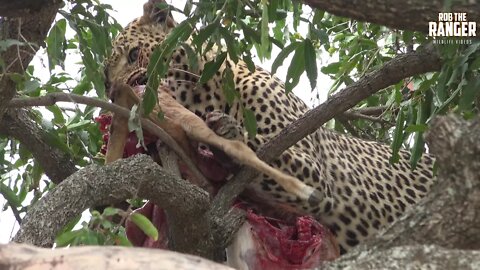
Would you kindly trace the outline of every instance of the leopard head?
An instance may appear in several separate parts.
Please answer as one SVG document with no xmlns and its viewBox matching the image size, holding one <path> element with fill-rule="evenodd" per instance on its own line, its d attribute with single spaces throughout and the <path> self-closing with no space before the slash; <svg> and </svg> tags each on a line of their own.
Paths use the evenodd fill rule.
<svg viewBox="0 0 480 270">
<path fill-rule="evenodd" d="M 144 6 L 144 12 L 142 16 L 129 23 L 119 34 L 114 40 L 112 44 L 112 53 L 108 58 L 105 63 L 106 88 L 109 89 L 109 85 L 116 82 L 126 83 L 132 86 L 146 83 L 147 79 L 146 74 L 149 59 L 155 47 L 160 44 L 176 25 L 169 10 L 160 8 L 158 4 L 166 2 L 163 0 L 149 0 Z"/>
</svg>

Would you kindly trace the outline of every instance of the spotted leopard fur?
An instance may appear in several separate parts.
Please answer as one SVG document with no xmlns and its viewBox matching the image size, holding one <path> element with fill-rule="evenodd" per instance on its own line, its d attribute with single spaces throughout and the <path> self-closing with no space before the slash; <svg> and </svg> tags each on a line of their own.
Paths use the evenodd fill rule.
<svg viewBox="0 0 480 270">
<path fill-rule="evenodd" d="M 306 137 L 284 152 L 272 165 L 273 165 L 314 187 L 324 195 L 325 199 L 317 205 L 312 205 L 287 193 L 272 179 L 262 176 L 255 180 L 250 189 L 257 196 L 278 206 L 300 214 L 311 214 L 323 223 L 328 225 L 336 236 L 343 253 L 396 219 L 404 213 L 408 207 L 414 204 L 427 194 L 433 183 L 432 169 L 433 159 L 425 154 L 419 162 L 416 170 L 412 171 L 408 162 L 410 154 L 404 150 L 400 152 L 401 157 L 399 163 L 389 164 L 390 151 L 389 146 L 372 141 L 367 141 L 339 134 L 321 127 L 318 131 Z M 173 54 L 170 69 L 163 83 L 172 90 L 177 101 L 196 114 L 204 117 L 208 112 L 222 111 L 243 125 L 242 105 L 255 113 L 258 127 L 256 137 L 251 139 L 244 137 L 246 143 L 254 150 L 278 133 L 289 123 L 303 115 L 309 109 L 299 98 L 292 94 L 285 94 L 284 83 L 259 66 L 252 73 L 243 61 L 236 63 L 228 60 L 211 80 L 199 86 L 198 79 L 206 62 L 213 59 L 214 55 L 209 55 L 200 60 L 198 69 L 194 70 L 190 68 L 186 51 L 179 47 Z M 157 9 L 154 5 L 155 0 L 151 1 L 145 7 L 144 16 L 131 22 L 119 35 L 113 43 L 113 52 L 106 63 L 106 72 L 107 82 L 121 81 L 134 84 L 146 79 L 146 67 L 153 48 L 161 43 L 176 24 L 166 11 Z M 235 101 L 232 106 L 228 106 L 222 90 L 221 74 L 226 66 L 230 67 L 234 74 L 235 88 L 240 98 Z"/>
</svg>

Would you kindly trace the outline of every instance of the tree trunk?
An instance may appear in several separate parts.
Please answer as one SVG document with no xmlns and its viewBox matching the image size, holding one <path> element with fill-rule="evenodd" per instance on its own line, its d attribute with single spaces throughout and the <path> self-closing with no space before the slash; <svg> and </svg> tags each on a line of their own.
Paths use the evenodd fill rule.
<svg viewBox="0 0 480 270">
<path fill-rule="evenodd" d="M 396 29 L 418 31 L 428 33 L 429 22 L 438 22 L 438 17 L 440 12 L 446 12 L 467 13 L 467 20 L 473 22 L 477 22 L 477 29 L 479 29 L 480 21 L 480 6 L 477 1 L 468 1 L 454 0 L 450 1 L 436 0 L 427 1 L 421 0 L 395 1 L 397 0 L 302 0 L 302 2 L 314 8 L 326 11 L 335 15 L 349 18 L 361 21 L 374 23 L 390 27 Z M 452 4 L 448 6 L 447 2 Z"/>
<path fill-rule="evenodd" d="M 438 117 L 432 121 L 430 130 L 426 136 L 431 150 L 437 158 L 437 173 L 438 181 L 424 201 L 417 205 L 402 218 L 385 230 L 382 235 L 361 245 L 330 265 L 328 269 L 342 269 L 348 265 L 353 266 L 357 269 L 383 268 L 393 263 L 403 267 L 389 269 L 399 269 L 416 264 L 425 266 L 429 264 L 441 266 L 442 269 L 477 269 L 480 265 L 480 202 L 480 127 L 480 118 L 468 122 L 454 116 Z"/>
</svg>

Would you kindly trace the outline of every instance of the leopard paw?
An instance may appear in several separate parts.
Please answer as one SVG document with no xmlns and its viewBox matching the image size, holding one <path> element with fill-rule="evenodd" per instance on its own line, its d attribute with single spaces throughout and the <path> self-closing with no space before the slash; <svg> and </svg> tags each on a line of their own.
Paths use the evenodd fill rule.
<svg viewBox="0 0 480 270">
<path fill-rule="evenodd" d="M 226 139 L 235 140 L 243 140 L 243 127 L 238 123 L 236 119 L 231 116 L 224 113 L 221 111 L 218 110 L 207 113 L 206 118 L 206 122 L 207 126 L 211 129 L 218 135 Z"/>
</svg>

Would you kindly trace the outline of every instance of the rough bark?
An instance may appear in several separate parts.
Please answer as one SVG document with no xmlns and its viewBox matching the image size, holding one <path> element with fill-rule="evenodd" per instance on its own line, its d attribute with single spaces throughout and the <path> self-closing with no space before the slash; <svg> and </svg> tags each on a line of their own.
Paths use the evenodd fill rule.
<svg viewBox="0 0 480 270">
<path fill-rule="evenodd" d="M 25 17 L 26 14 L 33 14 L 38 11 L 45 7 L 50 8 L 61 2 L 62 1 L 56 0 L 18 0 L 14 1 L 8 0 L 0 0 L 0 16 L 13 18 L 14 17 Z"/>
<path fill-rule="evenodd" d="M 63 5 L 63 1 L 59 0 L 32 0 L 10 1 L 1 0 L 0 5 L 0 39 L 14 39 L 25 43 L 25 46 L 12 46 L 0 55 L 1 59 L 6 63 L 4 70 L 0 79 L 0 121 L 1 133 L 14 137 L 25 144 L 42 166 L 46 174 L 50 177 L 53 182 L 58 183 L 66 177 L 76 170 L 72 161 L 62 153 L 50 148 L 41 134 L 45 133 L 35 125 L 29 126 L 34 122 L 25 111 L 10 111 L 2 123 L 2 119 L 7 109 L 6 105 L 16 93 L 16 84 L 10 79 L 9 74 L 18 73 L 23 73 L 43 42 L 59 8 Z M 28 134 L 27 131 L 32 131 L 32 134 Z"/>
<path fill-rule="evenodd" d="M 425 1 L 421 0 L 398 1 L 394 0 L 325 0 L 302 0 L 302 2 L 314 8 L 326 11 L 335 15 L 349 18 L 361 21 L 370 22 L 390 27 L 396 29 L 418 31 L 428 33 L 428 21 L 438 22 L 438 12 L 456 12 L 467 13 L 467 17 L 468 21 L 477 22 L 477 29 L 480 29 L 480 6 L 477 1 L 470 1 L 452 0 L 450 10 L 445 5 L 446 1 L 440 0 Z"/>
<path fill-rule="evenodd" d="M 326 269 L 342 269 L 348 265 L 355 265 L 355 269 L 367 269 L 369 265 L 374 268 L 382 268 L 395 262 L 398 267 L 389 269 L 402 269 L 415 263 L 422 265 L 430 264 L 442 266 L 441 269 L 478 269 L 480 262 L 480 253 L 466 250 L 480 250 L 480 146 L 478 142 L 480 138 L 480 118 L 469 122 L 453 116 L 437 117 L 432 121 L 430 130 L 426 136 L 431 150 L 437 158 L 438 176 L 438 181 L 432 189 L 426 199 L 409 211 L 406 215 L 384 231 L 380 236 L 361 245 L 331 265 Z"/>
<path fill-rule="evenodd" d="M 477 251 L 462 251 L 415 245 L 419 243 L 427 243 L 449 248 L 478 248 L 479 239 L 478 216 L 479 203 L 478 182 L 480 169 L 478 161 L 479 151 L 478 141 L 479 137 L 478 121 L 471 125 L 457 120 L 447 120 L 443 126 L 429 137 L 437 139 L 432 139 L 430 147 L 437 154 L 439 162 L 439 183 L 430 196 L 405 218 L 396 223 L 380 238 L 367 243 L 340 260 L 328 266 L 332 268 L 377 266 L 384 268 L 388 262 L 396 262 L 403 266 L 416 267 L 415 261 L 461 269 L 478 268 L 479 255 Z M 47 246 L 51 244 L 56 232 L 74 216 L 90 206 L 108 203 L 136 195 L 148 198 L 156 194 L 154 201 L 167 208 L 185 211 L 185 217 L 190 219 L 207 210 L 208 196 L 196 187 L 183 183 L 173 187 L 167 183 L 175 182 L 152 162 L 138 158 L 119 161 L 105 167 L 92 166 L 76 173 L 50 193 L 30 211 L 16 240 Z M 294 142 L 317 128 L 333 116 L 351 107 L 360 100 L 403 78 L 440 69 L 440 59 L 431 47 L 425 51 L 401 56 L 398 62 L 392 62 L 346 89 L 296 122 L 277 138 L 263 148 L 262 157 L 275 156 Z M 373 6 L 377 1 L 359 3 L 348 1 L 356 9 L 346 6 L 345 1 L 329 1 L 303 0 L 308 4 L 328 11 L 334 14 L 377 23 L 400 29 L 422 30 L 429 18 L 419 15 L 420 11 L 409 9 L 410 3 L 397 4 L 390 1 L 382 1 L 383 5 Z M 44 8 L 27 20 L 3 20 L 2 25 L 4 34 L 2 38 L 18 38 L 18 31 L 31 42 L 43 40 L 58 7 Z M 34 54 L 21 55 L 17 62 L 17 48 L 11 48 L 2 56 L 6 63 L 13 63 L 7 72 L 22 72 Z M 3 113 L 5 105 L 15 93 L 14 83 L 4 76 L 0 82 L 0 118 Z M 416 6 L 431 6 L 436 18 L 440 0 L 428 3 L 418 2 Z M 471 21 L 472 15 L 479 19 L 478 5 L 467 9 Z M 231 199 L 225 197 L 236 193 L 227 193 L 223 190 L 223 196 L 216 199 L 229 204 Z M 253 172 L 244 171 L 238 178 L 252 178 Z M 454 0 L 453 11 L 463 11 L 459 7 Z M 421 23 L 409 22 L 413 15 Z M 265 149 L 275 149 L 270 153 L 265 155 Z M 471 265 L 461 259 L 471 259 Z M 408 25 L 416 25 L 411 28 L 402 28 Z M 323 2 L 331 7 L 322 7 Z M 400 23 L 389 24 L 399 19 Z M 216 218 L 217 222 L 221 223 L 221 218 Z M 211 238 L 203 241 L 211 243 Z M 44 25 L 49 19 L 48 28 Z M 407 244 L 411 246 L 398 247 Z M 182 193 L 185 197 L 177 196 Z"/>
<path fill-rule="evenodd" d="M 114 247 L 77 247 L 66 249 L 59 249 L 55 250 L 32 247 L 27 245 L 10 244 L 8 245 L 0 245 L 0 269 L 7 270 L 12 269 L 48 269 L 53 270 L 70 269 L 74 270 L 87 269 L 106 270 L 110 269 L 123 270 L 137 269 L 176 270 L 211 270 L 226 270 L 232 268 L 195 256 L 178 253 L 166 250 L 136 248 Z"/>
<path fill-rule="evenodd" d="M 480 269 L 480 251 L 460 250 L 453 250 L 431 245 L 415 245 L 411 246 L 404 246 L 392 247 L 384 250 L 368 251 L 361 253 L 357 253 L 353 256 L 349 254 L 342 257 L 333 263 L 319 269 L 325 270 L 354 269 L 358 270 L 377 269 L 391 270 L 414 269 L 421 269 L 470 270 Z"/>
<path fill-rule="evenodd" d="M 46 175 L 56 184 L 58 184 L 77 170 L 70 156 L 55 148 L 49 145 L 46 139 L 48 134 L 32 119 L 27 110 L 21 109 L 9 109 L 6 113 L 0 126 L 0 134 L 15 138 L 29 150 L 44 170 Z"/>
<path fill-rule="evenodd" d="M 291 123 L 276 136 L 257 151 L 258 156 L 264 161 L 269 162 L 280 155 L 285 150 L 309 134 L 314 132 L 329 120 L 353 107 L 362 100 L 387 87 L 396 83 L 405 78 L 428 72 L 441 70 L 441 59 L 435 47 L 429 45 L 416 51 L 401 55 L 391 60 L 379 69 L 368 74 L 331 97 L 325 102 L 313 109 L 309 111 L 299 119 Z M 239 195 L 248 184 L 258 173 L 252 169 L 243 168 L 237 175 L 222 188 L 215 198 L 214 207 L 214 211 L 220 211 L 230 205 L 234 199 Z"/>
<path fill-rule="evenodd" d="M 209 199 L 208 194 L 199 188 L 164 172 L 162 168 L 145 155 L 139 155 L 128 159 L 120 160 L 106 166 L 91 165 L 73 174 L 51 191 L 28 211 L 20 230 L 15 237 L 13 241 L 29 243 L 43 247 L 51 247 L 57 232 L 67 223 L 86 209 L 96 206 L 122 201 L 128 198 L 139 197 L 150 199 L 167 210 L 174 210 L 182 213 L 184 218 L 200 215 L 206 211 Z M 191 204 L 186 198 L 196 203 Z"/>
<path fill-rule="evenodd" d="M 210 205 L 209 196 L 206 192 L 197 186 L 167 173 L 149 157 L 144 155 L 138 155 L 131 158 L 119 160 L 106 166 L 92 165 L 78 171 L 67 178 L 32 207 L 28 211 L 19 231 L 13 240 L 20 243 L 27 243 L 42 247 L 49 247 L 53 245 L 56 234 L 71 220 L 82 213 L 86 209 L 97 206 L 113 204 L 131 198 L 138 197 L 147 199 L 164 208 L 168 215 L 174 215 L 177 224 L 182 224 L 181 230 L 177 230 L 175 247 L 177 251 L 199 255 L 212 259 L 218 255 L 218 248 L 225 248 L 225 239 L 229 239 L 233 233 L 243 221 L 243 215 L 238 211 L 231 211 L 226 216 L 207 215 L 207 210 Z"/>
<path fill-rule="evenodd" d="M 11 46 L 4 52 L 0 56 L 6 64 L 3 75 L 0 79 L 0 121 L 6 109 L 6 105 L 16 93 L 16 85 L 7 74 L 18 73 L 23 73 L 39 48 L 43 43 L 45 38 L 58 10 L 64 1 L 56 0 L 52 0 L 49 5 L 42 6 L 33 12 L 27 12 L 19 14 L 0 14 L 3 16 L 0 20 L 0 40 L 7 39 L 14 39 L 28 44 L 21 46 Z M 20 1 L 8 1 L 13 4 Z M 2 1 L 3 5 L 6 1 Z M 11 15 L 17 16 L 7 17 Z M 7 7 L 4 5 L 1 7 Z"/>
</svg>

